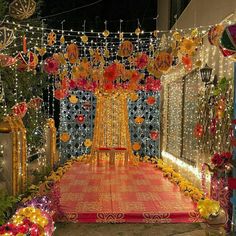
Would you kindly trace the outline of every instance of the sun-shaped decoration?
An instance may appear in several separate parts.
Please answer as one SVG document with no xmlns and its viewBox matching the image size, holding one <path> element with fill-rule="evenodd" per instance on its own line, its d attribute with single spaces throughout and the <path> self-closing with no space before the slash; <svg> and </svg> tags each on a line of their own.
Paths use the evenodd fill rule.
<svg viewBox="0 0 236 236">
<path fill-rule="evenodd" d="M 132 54 L 133 50 L 133 45 L 131 41 L 126 40 L 122 42 L 119 49 L 118 54 L 119 56 L 124 57 L 128 57 Z"/>
<path fill-rule="evenodd" d="M 9 6 L 9 15 L 18 20 L 23 20 L 28 18 L 34 14 L 36 7 L 36 2 L 33 0 L 14 0 Z"/>
<path fill-rule="evenodd" d="M 53 46 L 56 42 L 56 34 L 54 32 L 50 32 L 48 35 L 47 40 L 48 46 Z"/>
<path fill-rule="evenodd" d="M 13 30 L 6 27 L 0 27 L 0 50 L 2 50 L 6 48 L 13 42 L 14 38 L 14 34 Z"/>
<path fill-rule="evenodd" d="M 156 57 L 154 63 L 154 67 L 155 65 L 156 69 L 162 72 L 167 72 L 171 66 L 172 64 L 172 54 L 165 51 L 163 51 L 159 53 Z"/>
<path fill-rule="evenodd" d="M 73 64 L 77 62 L 79 55 L 79 51 L 78 46 L 74 43 L 70 43 L 72 44 L 68 45 L 67 49 L 68 59 L 71 64 Z"/>
</svg>

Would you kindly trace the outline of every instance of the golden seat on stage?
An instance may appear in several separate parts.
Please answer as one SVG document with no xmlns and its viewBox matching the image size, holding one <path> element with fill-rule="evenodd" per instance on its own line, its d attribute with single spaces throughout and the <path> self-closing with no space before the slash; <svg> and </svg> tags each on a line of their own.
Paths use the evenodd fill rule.
<svg viewBox="0 0 236 236">
<path fill-rule="evenodd" d="M 90 160 L 92 162 L 96 160 L 98 163 L 104 157 L 109 157 L 110 164 L 115 164 L 116 159 L 122 155 L 123 155 L 125 165 L 129 163 L 135 164 L 136 162 L 132 150 L 131 143 L 128 120 L 129 122 L 128 113 L 128 102 L 127 93 L 100 93 L 96 93 L 97 100 L 96 113 L 94 125 L 94 130 L 93 141 Z"/>
</svg>

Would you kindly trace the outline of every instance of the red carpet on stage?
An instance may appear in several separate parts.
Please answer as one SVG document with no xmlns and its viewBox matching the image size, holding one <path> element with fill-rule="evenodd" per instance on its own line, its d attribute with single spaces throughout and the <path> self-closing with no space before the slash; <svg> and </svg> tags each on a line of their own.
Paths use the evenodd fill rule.
<svg viewBox="0 0 236 236">
<path fill-rule="evenodd" d="M 61 221 L 84 222 L 90 223 L 95 222 L 104 222 L 121 223 L 125 222 L 132 223 L 164 223 L 193 222 L 200 221 L 199 215 L 195 210 L 195 206 L 190 198 L 185 196 L 179 191 L 178 187 L 162 176 L 162 172 L 154 168 L 153 164 L 141 163 L 137 166 L 111 166 L 104 161 L 101 166 L 82 163 L 75 163 L 68 172 L 64 175 L 59 184 L 60 194 L 60 209 L 62 213 L 58 220 Z"/>
</svg>

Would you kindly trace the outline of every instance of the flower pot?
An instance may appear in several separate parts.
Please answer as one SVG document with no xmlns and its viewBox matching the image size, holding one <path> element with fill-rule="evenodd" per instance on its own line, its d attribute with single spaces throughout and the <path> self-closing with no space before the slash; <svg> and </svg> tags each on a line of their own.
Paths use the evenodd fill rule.
<svg viewBox="0 0 236 236">
<path fill-rule="evenodd" d="M 215 216 L 210 216 L 209 219 L 206 220 L 206 229 L 205 227 L 206 236 L 222 236 L 226 235 L 225 229 L 224 227 L 228 220 L 228 216 L 227 214 L 223 208 L 220 208 L 220 209 L 217 215 Z"/>
</svg>

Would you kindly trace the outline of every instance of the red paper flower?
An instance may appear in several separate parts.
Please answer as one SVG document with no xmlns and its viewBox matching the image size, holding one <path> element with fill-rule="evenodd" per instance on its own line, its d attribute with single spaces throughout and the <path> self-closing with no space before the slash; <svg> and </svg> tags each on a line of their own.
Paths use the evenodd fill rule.
<svg viewBox="0 0 236 236">
<path fill-rule="evenodd" d="M 83 114 L 80 114 L 75 117 L 77 118 L 75 118 L 77 123 L 82 124 L 84 122 L 85 118 Z"/>
<path fill-rule="evenodd" d="M 115 80 L 117 76 L 117 68 L 115 63 L 112 64 L 106 67 L 104 72 L 104 76 L 107 80 L 111 82 Z"/>
<path fill-rule="evenodd" d="M 114 86 L 112 82 L 108 82 L 104 84 L 104 89 L 107 91 L 111 91 L 112 90 Z"/>
<path fill-rule="evenodd" d="M 58 61 L 56 60 L 52 57 L 48 58 L 44 61 L 44 71 L 49 74 L 56 74 L 58 73 L 59 65 Z"/>
<path fill-rule="evenodd" d="M 75 81 L 71 79 L 70 81 L 69 79 L 69 88 L 73 90 L 74 89 L 76 89 L 77 85 Z"/>
<path fill-rule="evenodd" d="M 220 156 L 217 152 L 216 155 L 215 153 L 211 159 L 212 164 L 218 167 L 222 166 L 224 162 L 224 160 L 221 155 Z"/>
<path fill-rule="evenodd" d="M 22 102 L 20 103 L 19 103 L 14 106 L 13 107 L 12 109 L 13 115 L 18 116 L 21 118 L 23 118 L 25 115 L 28 109 L 27 104 L 26 102 Z"/>
<path fill-rule="evenodd" d="M 183 63 L 186 70 L 191 70 L 192 68 L 192 60 L 190 56 L 186 55 L 187 56 L 183 56 L 182 59 L 182 63 Z"/>
<path fill-rule="evenodd" d="M 56 89 L 54 92 L 54 97 L 59 100 L 63 99 L 68 96 L 68 91 L 65 89 Z"/>
<path fill-rule="evenodd" d="M 151 96 L 149 96 L 146 101 L 148 105 L 152 105 L 155 104 L 156 100 L 155 97 Z"/>
<path fill-rule="evenodd" d="M 143 69 L 147 66 L 148 62 L 148 57 L 146 53 L 140 53 L 142 54 L 138 54 L 136 58 L 135 63 L 138 69 Z"/>
<path fill-rule="evenodd" d="M 223 158 L 228 161 L 231 159 L 232 159 L 233 156 L 231 152 L 226 152 L 221 154 L 222 158 Z"/>
<path fill-rule="evenodd" d="M 159 136 L 159 135 L 158 131 L 150 131 L 150 138 L 153 140 L 157 140 Z"/>
<path fill-rule="evenodd" d="M 197 138 L 201 138 L 203 135 L 203 131 L 204 131 L 203 127 L 204 126 L 199 123 L 198 122 L 195 126 L 194 131 L 194 136 Z"/>
</svg>

